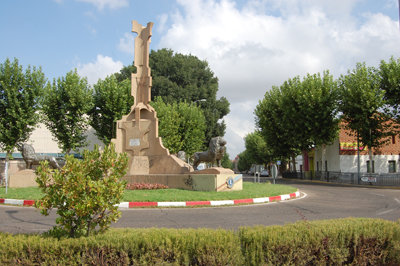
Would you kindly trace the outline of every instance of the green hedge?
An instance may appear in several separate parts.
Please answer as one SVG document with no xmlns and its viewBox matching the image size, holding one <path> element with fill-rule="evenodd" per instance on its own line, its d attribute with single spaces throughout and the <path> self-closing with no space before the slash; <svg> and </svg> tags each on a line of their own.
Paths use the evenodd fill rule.
<svg viewBox="0 0 400 266">
<path fill-rule="evenodd" d="M 107 264 L 111 265 L 144 264 L 215 265 L 338 265 L 346 264 L 363 265 L 400 265 L 400 224 L 384 220 L 362 219 L 344 219 L 297 223 L 283 226 L 269 226 L 247 227 L 241 228 L 237 231 L 205 229 L 113 229 L 105 234 L 86 238 L 68 239 L 59 239 L 37 235 L 15 235 L 0 233 L 0 265 L 26 264 L 31 265 L 74 265 L 79 264 L 94 265 Z"/>
</svg>

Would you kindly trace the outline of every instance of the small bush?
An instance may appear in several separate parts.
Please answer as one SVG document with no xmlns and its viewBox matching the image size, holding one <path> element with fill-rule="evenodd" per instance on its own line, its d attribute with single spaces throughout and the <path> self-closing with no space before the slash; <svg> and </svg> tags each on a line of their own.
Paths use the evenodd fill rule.
<svg viewBox="0 0 400 266">
<path fill-rule="evenodd" d="M 154 183 L 156 184 L 150 183 L 131 183 L 133 184 L 128 184 L 126 185 L 126 189 L 131 190 L 149 190 L 164 189 L 168 189 L 168 186 L 161 184 Z"/>
<path fill-rule="evenodd" d="M 40 209 L 42 214 L 47 215 L 52 208 L 57 208 L 57 213 L 59 216 L 56 220 L 57 226 L 52 229 L 51 234 L 58 237 L 67 236 L 72 237 L 87 236 L 91 233 L 103 232 L 108 228 L 112 221 L 117 221 L 121 214 L 117 205 L 121 201 L 126 183 L 119 179 L 126 174 L 128 158 L 126 154 L 117 154 L 114 149 L 114 145 L 109 145 L 101 152 L 97 145 L 93 151 L 84 151 L 84 160 L 79 160 L 71 156 L 66 156 L 66 164 L 62 169 L 53 171 L 49 166 L 47 162 L 42 162 L 37 171 L 38 176 L 36 180 L 44 195 L 42 199 L 36 202 L 35 206 Z"/>
</svg>

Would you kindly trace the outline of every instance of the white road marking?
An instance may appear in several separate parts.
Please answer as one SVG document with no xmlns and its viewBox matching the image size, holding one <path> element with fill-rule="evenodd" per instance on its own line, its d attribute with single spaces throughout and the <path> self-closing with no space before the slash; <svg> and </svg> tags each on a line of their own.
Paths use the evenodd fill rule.
<svg viewBox="0 0 400 266">
<path fill-rule="evenodd" d="M 390 209 L 388 210 L 387 210 L 377 213 L 378 216 L 380 216 L 391 212 L 395 209 Z"/>
</svg>

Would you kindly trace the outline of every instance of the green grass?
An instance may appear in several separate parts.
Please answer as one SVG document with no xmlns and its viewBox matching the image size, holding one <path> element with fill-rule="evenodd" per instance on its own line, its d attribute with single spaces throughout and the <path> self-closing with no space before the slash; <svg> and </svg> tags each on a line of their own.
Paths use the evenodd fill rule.
<svg viewBox="0 0 400 266">
<path fill-rule="evenodd" d="M 242 199 L 264 197 L 274 196 L 296 192 L 297 189 L 293 187 L 284 185 L 262 184 L 243 182 L 243 191 L 210 192 L 200 191 L 193 191 L 178 189 L 143 190 L 125 190 L 122 202 L 123 201 L 134 202 L 132 201 L 149 202 L 176 201 L 195 201 L 218 200 L 225 200 Z M 39 200 L 43 195 L 38 188 L 33 187 L 25 188 L 9 188 L 7 194 L 5 194 L 5 189 L 3 186 L 0 190 L 0 198 L 33 200 Z"/>
</svg>

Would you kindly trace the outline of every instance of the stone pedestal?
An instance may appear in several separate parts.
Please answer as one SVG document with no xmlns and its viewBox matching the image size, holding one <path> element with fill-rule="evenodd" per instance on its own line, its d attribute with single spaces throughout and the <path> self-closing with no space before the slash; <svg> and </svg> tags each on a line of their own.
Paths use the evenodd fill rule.
<svg viewBox="0 0 400 266">
<path fill-rule="evenodd" d="M 25 169 L 27 170 L 22 170 L 12 174 L 9 177 L 9 187 L 12 188 L 31 187 L 37 187 L 38 185 L 35 180 L 36 180 L 36 176 L 35 171 L 30 169 Z"/>
<path fill-rule="evenodd" d="M 231 191 L 242 190 L 242 174 L 234 174 L 234 172 L 229 169 L 219 168 L 210 168 L 204 170 L 191 172 L 186 174 L 146 174 L 128 175 L 123 178 L 125 180 L 129 183 L 156 183 L 165 185 L 170 188 L 174 188 L 199 191 Z"/>
</svg>

